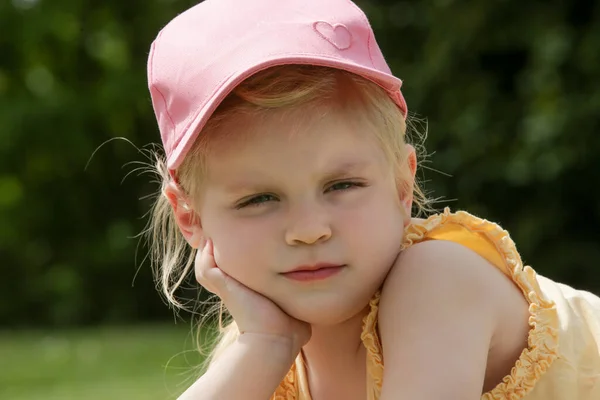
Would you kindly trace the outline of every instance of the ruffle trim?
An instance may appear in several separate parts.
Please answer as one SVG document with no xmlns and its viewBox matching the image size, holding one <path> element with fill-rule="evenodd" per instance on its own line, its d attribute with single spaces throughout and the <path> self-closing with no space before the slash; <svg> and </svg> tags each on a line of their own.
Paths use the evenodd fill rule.
<svg viewBox="0 0 600 400">
<path fill-rule="evenodd" d="M 275 391 L 273 395 L 270 400 L 296 400 L 298 396 L 298 390 L 299 392 L 296 376 L 297 378 L 297 365 L 298 359 L 297 359 Z M 301 358 L 301 355 L 297 356 Z"/>
<path fill-rule="evenodd" d="M 369 378 L 367 383 L 368 399 L 378 399 L 382 388 L 384 367 L 382 354 L 383 354 L 381 345 L 377 329 L 378 315 L 378 306 L 380 298 L 380 292 L 377 292 L 369 303 L 370 309 L 369 313 L 364 317 L 361 340 L 367 352 L 367 373 Z"/>
</svg>

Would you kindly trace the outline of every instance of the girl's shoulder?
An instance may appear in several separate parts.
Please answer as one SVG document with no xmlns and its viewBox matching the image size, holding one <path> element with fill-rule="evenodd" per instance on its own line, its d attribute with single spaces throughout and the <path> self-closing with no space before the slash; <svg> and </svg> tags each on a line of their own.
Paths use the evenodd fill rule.
<svg viewBox="0 0 600 400">
<path fill-rule="evenodd" d="M 447 208 L 441 213 L 433 215 L 426 219 L 413 219 L 411 224 L 406 228 L 401 253 L 386 280 L 381 293 L 381 304 L 384 309 L 387 301 L 393 307 L 398 293 L 408 290 L 407 287 L 419 287 L 425 302 L 439 303 L 456 301 L 462 311 L 482 312 L 482 318 L 491 318 L 494 327 L 491 345 L 497 345 L 496 338 L 506 333 L 517 340 L 512 343 L 502 342 L 510 347 L 527 345 L 527 333 L 530 327 L 531 305 L 535 303 L 534 309 L 541 313 L 553 313 L 553 304 L 540 288 L 538 276 L 532 268 L 524 265 L 516 246 L 507 231 L 497 224 L 463 211 L 452 212 Z"/>
<path fill-rule="evenodd" d="M 386 368 L 400 368 L 401 361 L 396 355 L 403 354 L 403 360 L 409 353 L 415 360 L 428 360 L 446 371 L 453 368 L 457 358 L 461 359 L 461 370 L 445 376 L 453 382 L 446 382 L 446 388 L 457 382 L 473 381 L 489 390 L 503 390 L 501 381 L 510 374 L 517 361 L 527 349 L 528 341 L 540 333 L 531 328 L 532 300 L 523 295 L 534 293 L 541 297 L 536 299 L 535 313 L 542 313 L 552 305 L 543 303 L 542 294 L 536 283 L 535 273 L 528 267 L 524 267 L 515 246 L 507 232 L 497 225 L 464 212 L 452 213 L 447 209 L 442 213 L 423 219 L 414 219 L 406 229 L 401 253 L 386 280 L 380 294 L 377 321 L 383 345 Z M 420 347 L 415 345 L 420 339 L 430 343 Z M 514 382 L 525 378 L 526 374 L 515 378 Z M 524 371 L 512 371 L 517 374 Z"/>
<path fill-rule="evenodd" d="M 522 276 L 526 272 L 515 246 L 507 232 L 498 225 L 461 211 L 452 214 L 447 208 L 443 213 L 437 214 L 425 219 L 414 219 L 406 230 L 401 253 L 382 287 L 380 302 L 382 311 L 380 316 L 386 317 L 386 307 L 397 310 L 399 301 L 407 302 L 410 297 L 413 309 L 455 305 L 457 313 L 470 312 L 487 320 L 492 326 L 492 341 L 501 331 L 522 333 L 518 346 L 526 345 L 529 313 L 529 303 L 524 295 L 535 282 Z M 421 304 L 415 304 L 418 298 Z"/>
</svg>

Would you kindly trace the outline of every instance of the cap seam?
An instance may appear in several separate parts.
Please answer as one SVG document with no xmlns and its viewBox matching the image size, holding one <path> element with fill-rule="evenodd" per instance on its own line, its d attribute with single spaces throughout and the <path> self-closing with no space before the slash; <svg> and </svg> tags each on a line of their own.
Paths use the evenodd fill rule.
<svg viewBox="0 0 600 400">
<path fill-rule="evenodd" d="M 167 104 L 165 96 L 157 86 L 154 81 L 154 57 L 156 53 L 156 49 L 159 40 L 162 36 L 164 30 L 161 30 L 154 41 L 151 46 L 149 65 L 150 65 L 149 72 L 150 77 L 149 78 L 151 87 L 159 94 L 163 102 L 164 106 L 164 111 L 168 119 L 171 124 L 173 131 L 176 131 L 176 126 L 170 113 Z M 170 152 L 171 152 L 175 149 L 176 145 L 174 143 L 171 147 Z"/>
<path fill-rule="evenodd" d="M 377 68 L 372 58 L 371 45 L 373 35 L 373 31 L 368 19 L 365 14 L 355 3 L 350 0 L 346 0 L 347 3 L 355 9 L 358 13 L 360 17 L 367 26 L 368 28 L 367 47 L 369 58 L 373 67 L 373 68 Z"/>
</svg>

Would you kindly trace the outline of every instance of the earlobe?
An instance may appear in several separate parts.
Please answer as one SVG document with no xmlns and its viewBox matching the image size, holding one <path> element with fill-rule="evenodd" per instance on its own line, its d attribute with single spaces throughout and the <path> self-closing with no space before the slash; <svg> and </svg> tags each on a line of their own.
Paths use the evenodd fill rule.
<svg viewBox="0 0 600 400">
<path fill-rule="evenodd" d="M 415 181 L 417 166 L 417 161 L 416 152 L 413 146 L 409 144 L 406 144 L 407 148 L 407 152 L 406 165 L 408 173 L 408 180 L 403 183 L 402 197 L 401 201 L 405 209 L 406 214 L 409 216 L 411 215 L 412 205 L 414 196 L 413 196 Z M 408 218 L 406 222 L 410 222 L 410 218 Z"/>
<path fill-rule="evenodd" d="M 199 217 L 187 200 L 185 195 L 179 187 L 173 183 L 169 183 L 165 188 L 163 194 L 168 200 L 171 206 L 177 224 L 186 241 L 194 248 L 198 247 L 198 245 L 202 236 L 202 230 Z"/>
<path fill-rule="evenodd" d="M 416 152 L 415 148 L 411 145 L 410 144 L 406 144 L 408 150 L 406 151 L 408 152 L 407 157 L 407 162 L 411 176 L 413 178 L 413 182 L 416 175 L 417 165 L 417 159 Z"/>
</svg>

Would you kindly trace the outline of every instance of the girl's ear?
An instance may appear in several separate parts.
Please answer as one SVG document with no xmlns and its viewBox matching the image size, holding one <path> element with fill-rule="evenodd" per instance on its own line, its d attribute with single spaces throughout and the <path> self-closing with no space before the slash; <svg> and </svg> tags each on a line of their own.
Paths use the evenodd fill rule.
<svg viewBox="0 0 600 400">
<path fill-rule="evenodd" d="M 172 208 L 176 222 L 185 239 L 193 248 L 197 248 L 203 233 L 199 217 L 187 200 L 185 195 L 179 187 L 173 183 L 169 183 L 165 188 L 163 194 L 168 200 Z"/>
<path fill-rule="evenodd" d="M 414 196 L 414 189 L 417 166 L 417 161 L 416 152 L 413 146 L 409 144 L 406 144 L 407 148 L 406 168 L 409 174 L 408 179 L 402 183 L 401 198 L 401 203 L 407 216 L 410 216 L 406 220 L 406 224 L 410 223 L 411 219 L 410 218 Z"/>
</svg>

